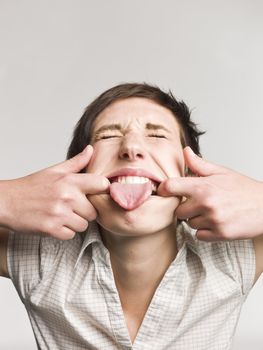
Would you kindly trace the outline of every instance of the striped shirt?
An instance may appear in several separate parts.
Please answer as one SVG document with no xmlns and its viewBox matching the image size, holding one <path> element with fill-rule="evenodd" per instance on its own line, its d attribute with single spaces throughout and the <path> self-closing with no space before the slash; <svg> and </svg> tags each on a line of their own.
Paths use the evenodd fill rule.
<svg viewBox="0 0 263 350">
<path fill-rule="evenodd" d="M 39 349 L 51 349 L 130 350 L 220 350 L 231 349 L 232 340 L 242 306 L 253 284 L 255 273 L 255 256 L 252 240 L 210 243 L 198 241 L 186 225 L 180 224 L 177 229 L 178 254 L 167 270 L 152 299 L 135 340 L 132 345 L 129 335 L 112 271 L 109 252 L 103 244 L 97 223 L 92 222 L 86 234 L 78 234 L 71 241 L 61 241 L 48 237 L 30 236 L 15 232 L 10 235 L 8 247 L 8 268 L 10 276 L 28 313 Z"/>
</svg>

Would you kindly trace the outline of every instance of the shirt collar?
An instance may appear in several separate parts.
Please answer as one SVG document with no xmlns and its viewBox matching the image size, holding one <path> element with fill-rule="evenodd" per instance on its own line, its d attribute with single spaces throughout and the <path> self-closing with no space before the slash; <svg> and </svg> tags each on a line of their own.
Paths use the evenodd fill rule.
<svg viewBox="0 0 263 350">
<path fill-rule="evenodd" d="M 186 247 L 192 250 L 195 254 L 199 255 L 198 246 L 198 242 L 199 242 L 196 236 L 196 230 L 191 229 L 185 222 L 181 222 L 177 227 L 176 238 L 177 236 L 177 244 L 178 252 L 182 247 L 185 242 Z"/>
<path fill-rule="evenodd" d="M 103 244 L 99 230 L 99 229 L 98 225 L 96 221 L 92 221 L 91 223 L 90 221 L 88 228 L 84 234 L 85 234 L 81 248 L 76 262 L 74 268 L 77 266 L 83 254 L 86 249 L 87 248 L 95 243 L 97 243 L 102 246 L 106 249 Z"/>
<path fill-rule="evenodd" d="M 106 263 L 107 260 L 106 255 L 108 255 L 108 250 L 104 245 L 100 234 L 99 227 L 96 221 L 94 221 L 89 223 L 89 225 L 84 237 L 82 245 L 76 262 L 74 268 L 77 266 L 84 252 L 90 245 L 94 245 L 94 243 L 97 243 L 100 248 L 101 255 Z M 185 242 L 186 247 L 191 249 L 194 253 L 198 255 L 198 240 L 195 235 L 196 231 L 191 229 L 186 223 L 182 222 L 176 227 L 177 246 L 178 252 L 182 248 Z"/>
</svg>

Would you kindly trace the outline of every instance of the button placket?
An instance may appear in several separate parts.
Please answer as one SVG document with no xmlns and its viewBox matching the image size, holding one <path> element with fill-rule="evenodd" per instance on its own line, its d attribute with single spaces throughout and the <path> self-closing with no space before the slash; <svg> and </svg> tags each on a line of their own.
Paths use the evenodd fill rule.
<svg viewBox="0 0 263 350">
<path fill-rule="evenodd" d="M 95 248 L 96 251 L 94 255 L 95 264 L 97 265 L 97 271 L 99 282 L 102 287 L 108 309 L 108 313 L 113 333 L 116 339 L 120 346 L 119 350 L 120 349 L 125 350 L 131 350 L 133 349 L 126 324 L 118 292 L 115 283 L 113 272 L 111 266 L 110 259 L 108 251 L 102 251 L 97 245 Z"/>
</svg>

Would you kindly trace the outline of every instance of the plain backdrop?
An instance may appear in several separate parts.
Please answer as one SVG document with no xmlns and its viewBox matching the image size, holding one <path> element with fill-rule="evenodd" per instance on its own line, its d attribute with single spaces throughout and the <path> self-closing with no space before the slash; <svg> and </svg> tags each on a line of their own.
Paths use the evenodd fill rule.
<svg viewBox="0 0 263 350">
<path fill-rule="evenodd" d="M 206 133 L 201 140 L 202 153 L 206 159 L 235 169 L 259 180 L 263 179 L 262 145 L 263 113 L 262 95 L 263 89 L 263 2 L 259 0 L 186 0 L 182 1 L 148 0 L 99 0 L 89 1 L 73 0 L 49 1 L 25 0 L 0 0 L 0 179 L 19 177 L 64 160 L 74 126 L 88 103 L 105 89 L 122 82 L 146 82 L 156 84 L 165 89 L 171 89 L 177 97 L 184 100 L 192 110 L 193 118 Z M 0 278 L 0 350 L 36 349 L 33 334 L 24 308 L 10 280 Z M 263 346 L 263 283 L 261 279 L 251 293 L 243 309 L 235 340 L 234 350 L 262 350 Z"/>
</svg>

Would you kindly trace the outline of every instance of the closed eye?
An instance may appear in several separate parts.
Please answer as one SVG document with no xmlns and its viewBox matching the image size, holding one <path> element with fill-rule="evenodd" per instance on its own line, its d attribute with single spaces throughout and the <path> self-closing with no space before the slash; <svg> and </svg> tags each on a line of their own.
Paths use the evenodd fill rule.
<svg viewBox="0 0 263 350">
<path fill-rule="evenodd" d="M 99 138 L 101 139 L 107 139 L 112 138 L 119 137 L 119 135 L 104 135 Z"/>
<path fill-rule="evenodd" d="M 120 137 L 120 135 L 97 135 L 95 139 L 95 141 L 105 140 L 108 139 Z"/>
<path fill-rule="evenodd" d="M 151 137 L 162 138 L 166 138 L 166 136 L 165 135 L 155 134 L 150 134 L 147 136 Z"/>
</svg>

